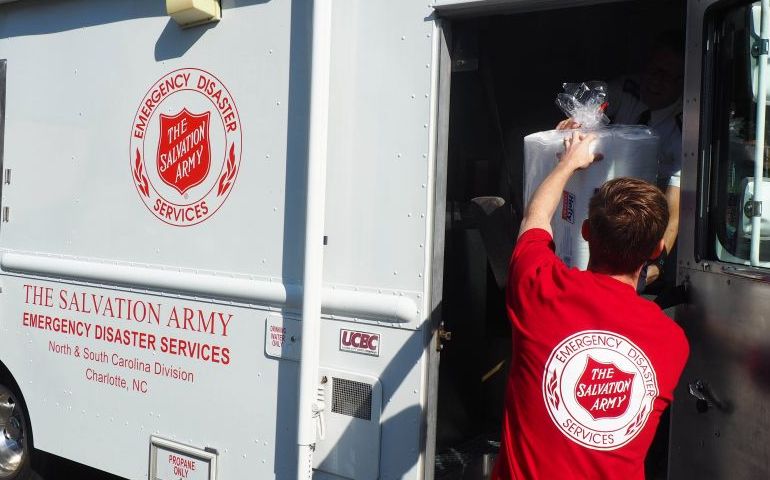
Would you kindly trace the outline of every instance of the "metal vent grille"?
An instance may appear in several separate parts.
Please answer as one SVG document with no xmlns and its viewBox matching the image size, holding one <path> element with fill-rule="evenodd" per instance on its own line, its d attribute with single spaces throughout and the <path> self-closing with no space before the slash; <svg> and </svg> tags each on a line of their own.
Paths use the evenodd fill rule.
<svg viewBox="0 0 770 480">
<path fill-rule="evenodd" d="M 371 420 L 372 392 L 372 385 L 365 383 L 333 377 L 333 391 L 332 412 L 367 420 Z"/>
</svg>

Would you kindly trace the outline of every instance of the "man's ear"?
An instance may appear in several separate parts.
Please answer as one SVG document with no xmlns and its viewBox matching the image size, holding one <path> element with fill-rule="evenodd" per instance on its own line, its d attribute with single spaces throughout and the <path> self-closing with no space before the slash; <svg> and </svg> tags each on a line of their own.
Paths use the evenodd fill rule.
<svg viewBox="0 0 770 480">
<path fill-rule="evenodd" d="M 582 238 L 587 242 L 591 241 L 590 240 L 590 225 L 588 219 L 587 219 L 583 221 L 581 228 L 581 232 Z"/>
<path fill-rule="evenodd" d="M 651 261 L 656 259 L 661 255 L 665 248 L 665 243 L 664 239 L 661 239 L 650 257 Z"/>
</svg>

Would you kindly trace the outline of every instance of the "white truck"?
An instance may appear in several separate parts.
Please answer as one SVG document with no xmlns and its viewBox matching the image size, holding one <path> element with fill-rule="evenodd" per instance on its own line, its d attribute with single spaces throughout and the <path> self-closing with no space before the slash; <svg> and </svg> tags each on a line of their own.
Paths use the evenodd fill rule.
<svg viewBox="0 0 770 480">
<path fill-rule="evenodd" d="M 693 295 L 676 313 L 690 336 L 693 353 L 672 413 L 670 449 L 664 427 L 647 467 L 669 478 L 766 478 L 770 473 L 766 448 L 768 384 L 767 323 L 758 302 L 769 294 L 762 203 L 762 155 L 769 32 L 759 21 L 769 2 L 519 0 L 0 0 L 0 426 L 0 479 L 27 479 L 31 452 L 35 448 L 130 479 L 416 479 L 485 478 L 494 459 L 510 344 L 502 297 L 506 264 L 522 201 L 522 137 L 552 127 L 560 116 L 551 101 L 563 81 L 609 78 L 641 68 L 643 52 L 656 33 L 681 26 L 688 18 L 679 279 Z"/>
</svg>

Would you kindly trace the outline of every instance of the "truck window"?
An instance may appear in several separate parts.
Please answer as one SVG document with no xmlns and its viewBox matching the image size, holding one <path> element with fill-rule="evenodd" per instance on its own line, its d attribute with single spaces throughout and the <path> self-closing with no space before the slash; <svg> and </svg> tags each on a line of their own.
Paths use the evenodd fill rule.
<svg viewBox="0 0 770 480">
<path fill-rule="evenodd" d="M 770 67 L 763 68 L 762 63 L 767 67 L 767 41 L 760 38 L 762 5 L 770 2 L 753 2 L 717 11 L 712 18 L 707 64 L 712 67 L 705 70 L 704 83 L 708 86 L 704 96 L 710 100 L 703 132 L 706 137 L 706 152 L 710 151 L 708 206 L 709 216 L 708 248 L 711 258 L 726 262 L 770 268 L 770 135 L 770 124 L 764 117 L 767 110 L 767 85 L 760 80 L 770 77 Z M 755 185 L 755 177 L 761 178 L 759 185 Z M 759 156 L 762 165 L 754 164 Z M 770 8 L 766 8 L 765 14 L 770 16 Z M 764 95 L 757 95 L 764 88 Z M 755 244 L 752 250 L 752 236 Z M 758 226 L 757 233 L 752 232 Z"/>
</svg>

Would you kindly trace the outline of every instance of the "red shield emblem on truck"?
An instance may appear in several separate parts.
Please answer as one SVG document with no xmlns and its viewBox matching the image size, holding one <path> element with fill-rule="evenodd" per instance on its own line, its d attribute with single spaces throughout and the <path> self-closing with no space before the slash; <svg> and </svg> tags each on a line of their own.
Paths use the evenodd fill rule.
<svg viewBox="0 0 770 480">
<path fill-rule="evenodd" d="M 628 408 L 635 374 L 626 372 L 617 367 L 614 363 L 605 363 L 597 361 L 589 355 L 586 365 L 575 387 L 575 396 L 577 401 L 595 420 L 603 418 L 614 418 L 623 415 Z"/>
<path fill-rule="evenodd" d="M 206 112 L 202 114 L 194 114 L 183 108 L 178 114 L 171 116 L 159 114 L 160 132 L 157 155 L 157 169 L 160 179 L 183 195 L 191 188 L 206 180 L 211 165 L 210 140 L 209 134 L 210 112 Z"/>
</svg>

